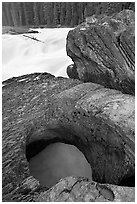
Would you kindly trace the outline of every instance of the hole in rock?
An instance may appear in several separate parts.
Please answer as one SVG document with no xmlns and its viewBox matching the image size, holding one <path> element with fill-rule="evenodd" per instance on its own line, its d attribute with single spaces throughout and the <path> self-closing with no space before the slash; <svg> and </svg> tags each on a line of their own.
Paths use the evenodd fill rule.
<svg viewBox="0 0 137 204">
<path fill-rule="evenodd" d="M 42 139 L 29 143 L 26 147 L 26 156 L 27 160 L 32 162 L 32 158 L 34 161 L 35 155 L 37 159 L 39 154 L 39 153 L 43 151 L 47 147 L 51 145 L 51 144 L 60 143 L 61 143 L 75 147 L 83 156 L 86 161 L 88 167 L 92 166 L 92 162 L 94 158 L 90 156 L 95 152 L 91 152 L 91 148 L 88 147 L 90 147 L 89 144 L 85 144 L 80 138 L 73 135 L 73 139 L 72 141 L 72 137 L 70 141 L 70 136 L 69 134 L 69 139 L 65 139 L 57 137 L 54 137 L 49 140 Z M 118 183 L 114 183 L 108 180 L 106 182 L 106 178 L 102 179 L 102 168 L 99 168 L 95 169 L 93 164 L 92 171 L 92 179 L 95 181 L 103 184 L 108 183 L 117 185 L 122 186 L 134 187 L 135 185 L 135 176 L 133 171 L 133 176 L 124 176 Z M 33 174 L 32 173 L 32 171 L 30 171 L 32 175 L 38 180 L 40 179 Z M 67 135 L 67 132 L 63 132 L 63 134 Z M 79 176 L 78 174 L 74 174 L 77 176 L 77 175 Z M 86 177 L 91 178 L 91 177 L 86 176 Z M 82 175 L 83 177 L 83 174 L 79 175 L 81 176 Z M 90 164 L 88 163 L 89 161 L 90 163 Z M 83 155 L 82 153 L 83 151 Z M 97 173 L 96 171 L 97 169 Z M 93 150 L 93 147 L 92 148 Z"/>
<path fill-rule="evenodd" d="M 119 186 L 126 186 L 131 187 L 135 187 L 135 175 L 130 177 L 124 178 L 120 181 Z"/>
<path fill-rule="evenodd" d="M 40 148 L 37 148 L 37 153 L 38 154 L 32 155 L 28 158 L 27 159 L 29 160 L 29 164 L 30 174 L 40 181 L 40 183 L 49 188 L 55 184 L 62 178 L 69 176 L 81 176 L 86 177 L 90 179 L 92 179 L 92 171 L 90 165 L 86 159 L 84 155 L 78 148 L 73 145 L 57 142 L 55 143 L 50 144 L 47 146 L 41 151 L 40 152 Z M 44 142 L 43 145 L 41 143 L 41 147 L 44 147 Z"/>
</svg>

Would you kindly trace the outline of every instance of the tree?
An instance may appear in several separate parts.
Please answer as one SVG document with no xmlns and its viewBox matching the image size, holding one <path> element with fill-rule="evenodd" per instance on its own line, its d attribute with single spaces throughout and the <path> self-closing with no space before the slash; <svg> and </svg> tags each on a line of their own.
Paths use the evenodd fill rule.
<svg viewBox="0 0 137 204">
<path fill-rule="evenodd" d="M 18 10 L 18 18 L 19 20 L 18 21 L 20 27 L 22 24 L 22 13 L 23 15 L 22 10 L 22 2 L 16 2 Z"/>
<path fill-rule="evenodd" d="M 84 3 L 82 2 L 83 3 L 79 2 L 77 6 L 78 8 L 78 24 L 82 23 L 84 20 Z"/>
<path fill-rule="evenodd" d="M 103 5 L 101 2 L 100 6 L 103 8 L 101 12 L 100 13 L 102 12 L 108 15 L 112 15 L 113 13 L 117 13 L 121 11 L 122 9 L 122 2 L 107 2 Z"/>
<path fill-rule="evenodd" d="M 66 18 L 65 20 L 66 14 L 66 3 L 65 2 L 61 2 L 61 6 L 60 17 L 60 23 L 61 25 L 65 25 L 65 22 Z"/>
<path fill-rule="evenodd" d="M 66 2 L 66 14 L 65 23 L 68 27 L 69 26 L 71 25 L 72 15 L 72 10 L 71 3 L 70 2 Z"/>
<path fill-rule="evenodd" d="M 53 2 L 51 2 L 45 3 L 45 1 L 43 7 L 44 15 L 44 19 L 47 25 L 47 26 L 51 26 L 53 22 Z"/>
<path fill-rule="evenodd" d="M 54 15 L 53 21 L 54 26 L 55 25 L 59 25 L 60 23 L 60 6 L 58 2 L 56 2 L 52 5 L 54 6 L 53 11 L 53 17 Z"/>
<path fill-rule="evenodd" d="M 9 26 L 13 26 L 14 24 L 12 19 L 11 10 L 11 4 L 8 2 L 4 2 L 2 3 L 4 8 L 6 9 L 2 11 L 5 12 L 5 17 L 7 20 Z"/>
<path fill-rule="evenodd" d="M 38 10 L 38 3 L 37 2 L 33 2 L 33 6 L 34 16 L 34 25 L 38 26 L 39 24 Z"/>
<path fill-rule="evenodd" d="M 61 24 L 63 26 L 75 26 L 81 23 L 85 20 L 86 17 L 91 16 L 94 14 L 105 14 L 110 15 L 114 13 L 119 12 L 124 9 L 130 9 L 135 10 L 135 3 L 133 2 L 3 2 L 2 5 L 2 21 L 3 25 L 16 26 L 26 25 L 29 26 L 45 24 L 49 27 L 54 26 L 58 26 L 56 25 Z"/>
<path fill-rule="evenodd" d="M 44 17 L 44 13 L 43 6 L 44 2 L 38 2 L 39 8 L 39 19 L 41 25 L 42 23 L 42 26 L 45 22 Z"/>
<path fill-rule="evenodd" d="M 99 2 L 95 2 L 89 3 L 89 1 L 86 5 L 84 12 L 84 16 L 85 18 L 91 16 L 98 13 L 97 12 L 99 13 L 97 14 L 101 14 L 100 10 L 101 12 L 101 5 L 100 7 L 101 3 Z M 106 3 L 104 2 L 103 2 L 104 4 Z"/>
<path fill-rule="evenodd" d="M 28 6 L 29 6 L 28 2 L 23 2 L 23 18 L 24 16 L 23 20 L 23 24 L 28 26 L 29 24 L 29 15 Z"/>
<path fill-rule="evenodd" d="M 2 25 L 8 25 L 8 19 L 6 15 L 5 6 L 3 1 L 2 6 Z"/>
<path fill-rule="evenodd" d="M 78 23 L 78 15 L 77 4 L 79 3 L 75 2 L 73 3 L 72 4 L 72 17 L 73 21 L 71 22 L 73 26 L 76 26 Z"/>
</svg>

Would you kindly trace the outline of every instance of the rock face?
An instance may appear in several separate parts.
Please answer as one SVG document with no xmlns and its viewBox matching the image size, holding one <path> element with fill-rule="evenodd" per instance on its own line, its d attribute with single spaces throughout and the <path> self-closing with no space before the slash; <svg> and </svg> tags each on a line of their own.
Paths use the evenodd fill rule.
<svg viewBox="0 0 137 204">
<path fill-rule="evenodd" d="M 127 95 L 121 94 L 121 92 L 114 90 L 106 89 L 100 85 L 91 83 L 86 83 L 75 86 L 71 89 L 64 91 L 57 95 L 52 97 L 49 101 L 49 109 L 45 116 L 47 127 L 47 136 L 49 133 L 48 129 L 55 132 L 55 131 L 60 135 L 65 135 L 66 140 L 70 141 L 83 151 L 87 159 L 91 165 L 93 172 L 93 180 L 100 182 L 114 183 L 117 184 L 125 177 L 130 177 L 134 175 L 134 114 L 134 97 Z M 130 145 L 124 145 L 129 141 Z M 45 137 L 41 135 L 42 140 Z M 85 144 L 85 147 L 82 146 Z M 83 143 L 81 139 L 84 141 Z M 132 173 L 131 168 L 133 171 Z"/>
<path fill-rule="evenodd" d="M 125 179 L 129 179 L 134 178 L 135 172 L 134 143 L 134 96 L 123 94 L 119 91 L 108 89 L 100 85 L 91 83 L 82 83 L 81 81 L 59 77 L 58 79 L 52 75 L 45 73 L 37 73 L 10 79 L 4 82 L 3 93 L 3 171 L 2 169 L 3 200 L 8 202 L 31 201 L 107 201 L 134 201 L 134 187 L 117 186 Z M 43 186 L 35 179 L 30 174 L 28 161 L 39 152 L 50 144 L 56 142 L 66 143 L 74 145 L 84 154 L 92 169 L 93 182 L 83 178 L 68 177 L 67 179 L 64 179 L 47 191 L 47 188 Z M 109 183 L 102 186 L 100 183 Z"/>
<path fill-rule="evenodd" d="M 89 182 L 88 179 L 82 178 L 70 177 L 66 177 L 68 178 L 63 179 L 57 184 L 52 188 L 46 192 L 41 193 L 36 201 L 39 202 L 89 202 L 125 202 L 123 201 L 130 202 L 134 202 L 135 200 L 135 189 L 133 188 L 110 185 L 109 184 L 105 185 L 99 184 L 95 182 Z"/>
<path fill-rule="evenodd" d="M 135 65 L 135 21 L 134 12 L 130 10 L 124 10 L 119 13 L 112 16 L 104 16 L 106 15 L 87 17 L 86 22 L 81 24 L 74 29 L 69 32 L 67 38 L 67 48 L 66 48 L 68 56 L 70 56 L 74 63 L 74 65 L 68 67 L 67 70 L 68 76 L 71 78 L 75 78 L 79 79 L 84 82 L 91 82 L 100 84 L 108 88 L 116 89 L 121 91 L 125 93 L 134 95 L 135 91 L 135 71 L 134 73 Z"/>
</svg>

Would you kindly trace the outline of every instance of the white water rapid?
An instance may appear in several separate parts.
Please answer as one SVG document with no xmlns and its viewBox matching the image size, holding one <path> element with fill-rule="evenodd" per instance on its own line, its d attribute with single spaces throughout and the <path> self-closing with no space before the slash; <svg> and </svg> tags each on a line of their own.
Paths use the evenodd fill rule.
<svg viewBox="0 0 137 204">
<path fill-rule="evenodd" d="M 40 33 L 32 34 L 34 33 L 28 34 L 14 35 L 6 34 L 2 35 L 2 80 L 5 80 L 11 77 L 15 77 L 26 74 L 37 72 L 47 72 L 52 74 L 56 76 L 60 76 L 67 77 L 66 70 L 67 66 L 71 64 L 72 60 L 67 56 L 66 51 L 66 39 L 68 32 L 71 28 L 54 28 L 56 29 L 50 28 L 52 29 L 35 29 Z M 36 38 L 43 42 L 39 42 L 23 36 L 24 35 Z"/>
</svg>

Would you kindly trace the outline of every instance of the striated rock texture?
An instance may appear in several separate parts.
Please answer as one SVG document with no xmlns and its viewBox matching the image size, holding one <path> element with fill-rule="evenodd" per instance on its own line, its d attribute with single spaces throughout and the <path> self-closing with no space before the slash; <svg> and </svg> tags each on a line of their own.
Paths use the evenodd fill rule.
<svg viewBox="0 0 137 204">
<path fill-rule="evenodd" d="M 60 180 L 60 182 L 46 192 L 41 193 L 36 201 L 39 202 L 90 202 L 125 202 L 123 201 L 130 202 L 134 202 L 135 200 L 135 190 L 134 188 L 124 187 L 107 184 L 100 184 L 92 181 L 90 182 L 85 178 L 67 177 L 67 178 Z"/>
<path fill-rule="evenodd" d="M 124 10 L 119 13 L 111 16 L 102 15 L 98 16 L 87 17 L 86 22 L 81 24 L 74 29 L 69 32 L 67 38 L 67 45 L 66 49 L 67 51 L 67 55 L 70 56 L 74 63 L 74 65 L 68 67 L 67 70 L 68 76 L 71 78 L 75 78 L 79 79 L 84 82 L 91 82 L 100 84 L 106 87 L 119 90 L 124 93 L 135 95 L 135 17 L 134 11 L 130 10 Z"/>
<path fill-rule="evenodd" d="M 3 123 L 2 168 L 3 201 L 11 202 L 40 201 L 109 201 L 134 201 L 134 178 L 135 172 L 134 143 L 134 96 L 127 95 L 115 90 L 107 89 L 100 85 L 91 83 L 82 83 L 81 81 L 59 77 L 57 78 L 52 75 L 45 73 L 37 73 L 10 79 L 4 82 L 3 91 Z M 74 178 L 70 177 L 62 180 L 56 185 L 49 190 L 43 186 L 35 179 L 30 174 L 28 162 L 31 158 L 43 149 L 48 145 L 55 142 L 61 142 L 75 145 L 77 148 L 81 150 L 87 159 L 93 171 L 93 180 L 97 182 L 90 181 L 85 178 Z M 123 185 L 125 179 L 127 187 L 117 185 Z M 109 183 L 102 186 L 100 183 Z M 128 185 L 128 180 L 133 184 Z"/>
</svg>

